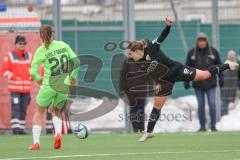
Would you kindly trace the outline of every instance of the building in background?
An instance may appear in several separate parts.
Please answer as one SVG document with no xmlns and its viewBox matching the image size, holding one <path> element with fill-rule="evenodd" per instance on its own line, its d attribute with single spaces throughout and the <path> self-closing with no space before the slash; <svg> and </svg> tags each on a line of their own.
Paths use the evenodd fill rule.
<svg viewBox="0 0 240 160">
<path fill-rule="evenodd" d="M 62 0 L 62 19 L 73 19 L 75 18 L 81 21 L 118 21 L 122 19 L 122 0 Z M 203 23 L 212 23 L 211 13 L 212 15 L 212 0 L 174 0 L 179 19 L 179 20 L 184 21 L 195 20 L 199 20 Z M 173 17 L 173 12 L 169 0 L 135 0 L 135 10 L 136 20 L 143 20 L 150 21 L 163 20 L 167 17 Z M 8 4 L 8 9 L 16 10 L 20 9 L 27 4 L 33 4 L 34 10 L 40 15 L 42 19 L 52 19 L 52 6 L 53 0 L 13 0 L 4 1 Z M 219 19 L 221 23 L 232 23 L 240 21 L 240 16 L 239 12 L 240 8 L 240 0 L 219 0 Z"/>
</svg>

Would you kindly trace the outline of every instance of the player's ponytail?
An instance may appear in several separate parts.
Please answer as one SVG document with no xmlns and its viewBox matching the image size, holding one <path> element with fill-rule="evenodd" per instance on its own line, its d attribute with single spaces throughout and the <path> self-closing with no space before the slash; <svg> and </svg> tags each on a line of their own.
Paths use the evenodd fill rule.
<svg viewBox="0 0 240 160">
<path fill-rule="evenodd" d="M 45 45 L 45 48 L 48 49 L 50 44 L 52 40 L 52 30 L 50 26 L 48 25 L 44 25 L 40 27 L 40 36 L 42 40 L 42 41 Z"/>
<path fill-rule="evenodd" d="M 144 49 L 145 44 L 141 41 L 135 41 L 131 42 L 128 46 L 127 49 L 129 49 L 134 52 L 137 50 L 139 50 L 143 51 Z"/>
</svg>

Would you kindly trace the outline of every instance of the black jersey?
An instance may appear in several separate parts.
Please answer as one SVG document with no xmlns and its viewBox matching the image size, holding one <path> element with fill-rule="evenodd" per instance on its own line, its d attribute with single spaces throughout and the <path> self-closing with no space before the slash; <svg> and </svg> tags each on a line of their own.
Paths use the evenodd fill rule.
<svg viewBox="0 0 240 160">
<path fill-rule="evenodd" d="M 166 96 L 171 95 L 174 83 L 180 81 L 192 81 L 195 77 L 196 73 L 196 69 L 191 67 L 186 66 L 176 61 L 172 60 L 161 50 L 160 45 L 165 39 L 170 31 L 171 26 L 166 26 L 159 37 L 152 41 L 146 40 L 147 42 L 144 51 L 144 56 L 137 62 L 141 70 L 143 70 L 148 76 L 150 78 L 156 83 L 160 84 L 161 86 L 161 91 L 155 96 Z"/>
<path fill-rule="evenodd" d="M 142 57 L 139 61 L 141 64 L 142 62 L 141 69 L 145 70 L 147 74 L 148 74 L 157 81 L 157 80 L 161 79 L 166 80 L 170 82 L 172 82 L 174 75 L 176 75 L 181 65 L 179 62 L 172 60 L 168 57 L 165 54 L 160 48 L 160 43 L 157 43 L 159 42 L 155 40 L 151 42 L 148 42 L 144 50 L 144 54 L 143 59 Z"/>
</svg>

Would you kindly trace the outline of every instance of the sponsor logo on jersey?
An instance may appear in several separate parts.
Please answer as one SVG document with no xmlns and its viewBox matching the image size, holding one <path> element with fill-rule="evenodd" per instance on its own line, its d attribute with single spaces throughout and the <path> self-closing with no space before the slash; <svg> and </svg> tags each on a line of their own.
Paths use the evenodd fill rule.
<svg viewBox="0 0 240 160">
<path fill-rule="evenodd" d="M 148 61 L 152 59 L 151 58 L 148 54 L 146 57 L 147 62 Z"/>
<path fill-rule="evenodd" d="M 154 71 L 158 64 L 159 63 L 155 60 L 153 61 L 152 61 L 149 65 L 147 69 L 147 73 L 150 73 Z"/>
</svg>

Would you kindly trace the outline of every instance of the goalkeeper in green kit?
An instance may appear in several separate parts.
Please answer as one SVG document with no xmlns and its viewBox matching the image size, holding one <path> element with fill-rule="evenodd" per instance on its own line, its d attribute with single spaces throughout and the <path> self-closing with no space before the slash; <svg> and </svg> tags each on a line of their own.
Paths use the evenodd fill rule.
<svg viewBox="0 0 240 160">
<path fill-rule="evenodd" d="M 67 80 L 71 84 L 75 84 L 78 71 L 78 67 L 80 62 L 75 54 L 69 46 L 69 45 L 61 41 L 57 41 L 52 39 L 52 30 L 50 26 L 45 25 L 40 27 L 40 36 L 42 43 L 35 53 L 31 66 L 30 73 L 33 78 L 41 85 L 40 89 L 36 98 L 37 107 L 33 117 L 33 124 L 32 128 L 33 140 L 33 144 L 30 148 L 30 150 L 40 150 L 40 137 L 42 126 L 44 123 L 44 117 L 46 114 L 47 109 L 49 106 L 52 115 L 52 119 L 55 130 L 55 135 L 54 148 L 57 149 L 61 148 L 62 142 L 61 132 L 62 130 L 62 121 L 59 117 L 60 115 L 60 111 L 64 106 L 67 99 L 67 94 L 69 89 L 69 85 L 64 85 Z M 42 79 L 38 73 L 38 69 L 42 63 L 44 66 L 44 78 Z"/>
</svg>

